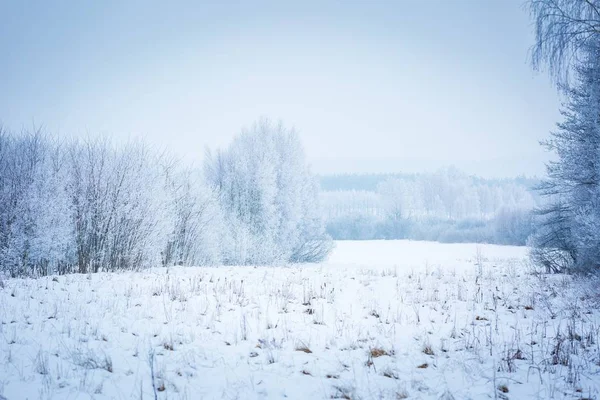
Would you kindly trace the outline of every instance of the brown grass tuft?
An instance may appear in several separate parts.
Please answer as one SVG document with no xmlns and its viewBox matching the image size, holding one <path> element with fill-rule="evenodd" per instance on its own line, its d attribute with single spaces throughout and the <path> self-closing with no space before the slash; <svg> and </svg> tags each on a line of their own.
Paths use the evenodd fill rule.
<svg viewBox="0 0 600 400">
<path fill-rule="evenodd" d="M 372 348 L 370 351 L 370 355 L 372 358 L 376 358 L 389 355 L 389 354 L 386 350 L 379 348 Z"/>
<path fill-rule="evenodd" d="M 313 352 L 306 346 L 303 345 L 301 346 L 296 347 L 295 351 L 300 351 L 309 354 Z"/>
</svg>

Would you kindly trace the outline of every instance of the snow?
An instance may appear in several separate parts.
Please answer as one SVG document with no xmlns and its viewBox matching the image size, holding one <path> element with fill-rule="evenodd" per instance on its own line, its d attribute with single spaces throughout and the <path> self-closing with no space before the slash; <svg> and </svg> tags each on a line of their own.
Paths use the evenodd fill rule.
<svg viewBox="0 0 600 400">
<path fill-rule="evenodd" d="M 395 240 L 353 241 L 336 241 L 336 248 L 329 258 L 329 262 L 333 264 L 358 265 L 373 268 L 387 268 L 397 266 L 404 270 L 408 268 L 425 268 L 427 263 L 443 265 L 445 269 L 453 268 L 466 269 L 472 269 L 471 261 L 476 254 L 478 247 L 485 249 L 485 256 L 490 262 L 512 260 L 524 260 L 527 256 L 526 247 L 493 245 L 481 245 L 469 243 L 449 244 L 428 242 L 424 241 Z"/>
<path fill-rule="evenodd" d="M 398 241 L 340 241 L 327 263 L 298 266 L 165 268 L 144 271 L 4 280 L 0 287 L 0 395 L 9 400 L 46 398 L 99 399 L 260 399 L 264 398 L 459 399 L 509 398 L 513 399 L 594 398 L 600 394 L 599 314 L 593 286 L 568 277 L 532 274 L 525 247 Z"/>
</svg>

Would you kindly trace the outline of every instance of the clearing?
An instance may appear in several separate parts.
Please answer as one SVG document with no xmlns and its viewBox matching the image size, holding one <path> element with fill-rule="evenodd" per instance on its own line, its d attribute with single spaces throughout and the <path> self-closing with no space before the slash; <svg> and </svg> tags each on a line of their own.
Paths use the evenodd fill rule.
<svg viewBox="0 0 600 400">
<path fill-rule="evenodd" d="M 330 398 L 365 399 L 596 399 L 600 393 L 600 319 L 598 290 L 592 285 L 568 277 L 532 274 L 525 247 L 399 241 L 340 241 L 327 263 L 305 266 L 164 268 L 139 272 L 56 276 L 37 279 L 8 279 L 0 283 L 0 396 L 9 400 L 46 398 L 93 399 L 244 399 L 267 398 L 311 399 Z"/>
</svg>

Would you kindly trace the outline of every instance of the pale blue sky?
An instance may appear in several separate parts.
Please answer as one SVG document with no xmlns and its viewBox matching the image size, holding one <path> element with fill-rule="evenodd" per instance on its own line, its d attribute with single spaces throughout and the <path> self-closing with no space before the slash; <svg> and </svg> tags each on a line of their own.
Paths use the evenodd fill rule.
<svg viewBox="0 0 600 400">
<path fill-rule="evenodd" d="M 371 172 L 430 169 L 449 164 L 483 175 L 541 174 L 547 156 L 537 143 L 552 129 L 558 117 L 558 97 L 545 74 L 533 74 L 526 58 L 532 39 L 529 19 L 521 0 L 337 1 L 220 2 L 86 1 L 0 1 L 0 94 L 0 120 L 11 129 L 43 124 L 47 130 L 64 135 L 102 134 L 117 138 L 145 137 L 148 141 L 169 148 L 189 160 L 200 160 L 205 146 L 225 146 L 239 129 L 262 116 L 280 119 L 299 130 L 309 158 L 316 172 Z"/>
</svg>

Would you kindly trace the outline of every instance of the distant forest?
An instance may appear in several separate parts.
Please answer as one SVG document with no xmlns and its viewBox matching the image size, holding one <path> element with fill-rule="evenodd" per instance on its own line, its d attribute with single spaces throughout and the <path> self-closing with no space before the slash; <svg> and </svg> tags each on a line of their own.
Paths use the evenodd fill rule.
<svg viewBox="0 0 600 400">
<path fill-rule="evenodd" d="M 349 173 L 318 175 L 322 191 L 355 190 L 376 191 L 379 184 L 389 179 L 416 180 L 427 174 L 425 173 L 405 173 L 400 172 L 396 173 L 381 173 L 347 174 Z M 512 183 L 524 186 L 532 191 L 540 183 L 540 179 L 533 177 L 520 176 L 512 178 L 500 178 L 498 179 L 486 178 L 470 175 L 469 178 L 484 185 L 494 186 L 506 183 Z M 448 169 L 455 170 L 459 173 L 461 172 L 453 168 Z M 535 190 L 532 195 L 536 196 Z"/>
<path fill-rule="evenodd" d="M 468 175 L 451 166 L 432 173 L 346 174 L 320 176 L 321 192 L 321 204 L 328 233 L 335 239 L 405 239 L 432 240 L 446 242 L 479 242 L 524 245 L 534 229 L 534 211 L 541 203 L 541 199 L 535 188 L 539 184 L 539 180 L 522 176 L 514 178 L 498 179 L 489 179 Z"/>
</svg>

